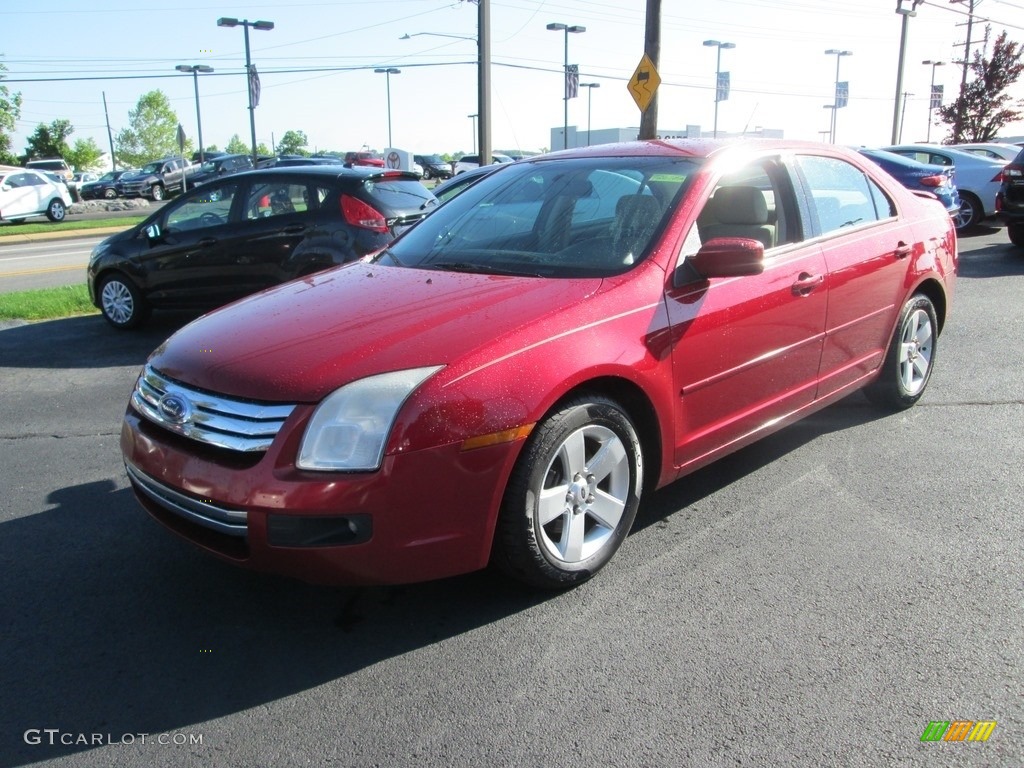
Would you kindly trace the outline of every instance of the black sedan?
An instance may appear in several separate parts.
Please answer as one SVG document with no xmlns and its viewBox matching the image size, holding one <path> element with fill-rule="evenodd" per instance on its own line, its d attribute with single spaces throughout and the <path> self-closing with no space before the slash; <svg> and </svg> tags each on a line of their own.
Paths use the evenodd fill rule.
<svg viewBox="0 0 1024 768">
<path fill-rule="evenodd" d="M 258 170 L 236 174 L 196 187 L 172 201 L 134 227 L 103 240 L 91 253 L 87 275 L 91 299 L 109 323 L 118 328 L 133 328 L 144 322 L 152 308 L 183 309 L 210 309 L 272 286 L 377 252 L 436 206 L 437 200 L 413 172 L 374 168 L 351 168 L 335 165 Z"/>
<path fill-rule="evenodd" d="M 134 172 L 133 168 L 118 170 L 110 171 L 102 175 L 98 180 L 83 184 L 79 190 L 79 194 L 83 200 L 96 199 L 113 199 L 119 196 L 114 183 L 124 174 Z"/>
</svg>

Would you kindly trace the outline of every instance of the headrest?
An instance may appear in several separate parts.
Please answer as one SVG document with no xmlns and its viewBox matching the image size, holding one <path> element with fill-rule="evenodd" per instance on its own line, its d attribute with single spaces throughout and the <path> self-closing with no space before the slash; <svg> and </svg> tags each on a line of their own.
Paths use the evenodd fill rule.
<svg viewBox="0 0 1024 768">
<path fill-rule="evenodd" d="M 768 223 L 768 212 L 766 200 L 762 192 L 755 187 L 735 186 L 733 187 L 722 187 L 716 190 L 711 200 L 715 218 L 723 224 L 744 225 L 763 225 Z"/>
<path fill-rule="evenodd" d="M 628 219 L 632 221 L 638 218 L 648 218 L 653 226 L 661 218 L 661 210 L 659 202 L 655 197 L 648 195 L 627 195 L 619 198 L 616 204 L 616 217 L 621 220 Z"/>
</svg>

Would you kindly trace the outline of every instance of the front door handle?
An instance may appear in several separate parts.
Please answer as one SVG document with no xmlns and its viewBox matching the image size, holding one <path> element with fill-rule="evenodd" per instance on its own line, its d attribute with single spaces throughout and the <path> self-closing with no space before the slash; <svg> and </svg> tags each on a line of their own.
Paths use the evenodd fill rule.
<svg viewBox="0 0 1024 768">
<path fill-rule="evenodd" d="M 899 259 L 905 258 L 910 255 L 912 251 L 912 247 L 906 243 L 902 241 L 900 241 L 895 250 L 894 255 Z"/>
<path fill-rule="evenodd" d="M 215 238 L 203 238 L 198 241 L 197 245 L 203 248 L 210 247 L 217 244 L 218 240 Z"/>
<path fill-rule="evenodd" d="M 798 278 L 794 283 L 792 287 L 793 294 L 799 296 L 806 296 L 824 283 L 824 276 L 820 274 L 814 275 L 804 272 Z"/>
</svg>

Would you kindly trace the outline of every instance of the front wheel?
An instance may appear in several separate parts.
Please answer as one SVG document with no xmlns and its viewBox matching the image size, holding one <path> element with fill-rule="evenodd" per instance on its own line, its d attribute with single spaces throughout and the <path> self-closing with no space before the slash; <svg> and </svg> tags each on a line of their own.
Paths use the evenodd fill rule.
<svg viewBox="0 0 1024 768">
<path fill-rule="evenodd" d="M 903 307 L 895 332 L 884 360 L 879 378 L 864 391 L 874 404 L 894 410 L 901 410 L 911 407 L 921 398 L 928 383 L 935 363 L 937 349 L 938 323 L 934 306 L 929 298 L 921 294 L 915 294 Z"/>
<path fill-rule="evenodd" d="M 104 279 L 99 292 L 101 312 L 108 323 L 119 329 L 129 329 L 141 325 L 149 315 L 150 309 L 140 291 L 130 279 L 120 274 L 116 274 Z"/>
<path fill-rule="evenodd" d="M 66 207 L 62 200 L 55 198 L 49 204 L 46 211 L 46 216 L 53 222 L 59 222 L 65 219 L 67 211 Z"/>
<path fill-rule="evenodd" d="M 153 184 L 150 191 L 151 196 L 154 201 L 162 201 L 164 198 L 164 189 L 162 185 L 158 184 Z"/>
<path fill-rule="evenodd" d="M 641 446 L 633 425 L 623 409 L 614 401 L 598 396 L 575 399 L 537 425 L 531 435 L 513 471 L 503 501 L 495 537 L 493 563 L 514 578 L 536 587 L 559 589 L 576 586 L 592 577 L 612 558 L 630 530 L 638 508 L 643 483 Z"/>
</svg>

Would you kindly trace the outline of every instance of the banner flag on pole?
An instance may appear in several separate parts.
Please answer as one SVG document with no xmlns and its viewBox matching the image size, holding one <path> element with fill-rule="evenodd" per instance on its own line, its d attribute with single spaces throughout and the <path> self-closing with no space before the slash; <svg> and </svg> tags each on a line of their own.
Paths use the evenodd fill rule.
<svg viewBox="0 0 1024 768">
<path fill-rule="evenodd" d="M 565 99 L 569 99 L 578 97 L 579 79 L 578 65 L 566 65 Z"/>
<path fill-rule="evenodd" d="M 730 89 L 730 76 L 729 72 L 719 72 L 717 80 L 716 101 L 719 102 L 728 100 Z"/>
<path fill-rule="evenodd" d="M 256 67 L 255 65 L 251 65 L 249 72 L 249 85 L 250 97 L 253 108 L 257 107 L 259 104 L 261 89 L 260 82 Z"/>
<path fill-rule="evenodd" d="M 848 81 L 842 81 L 836 83 L 836 93 L 835 104 L 836 108 L 846 107 L 848 103 Z"/>
<path fill-rule="evenodd" d="M 937 109 L 942 106 L 943 94 L 943 85 L 933 85 L 931 89 L 930 106 L 931 109 Z"/>
</svg>

